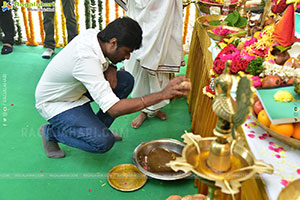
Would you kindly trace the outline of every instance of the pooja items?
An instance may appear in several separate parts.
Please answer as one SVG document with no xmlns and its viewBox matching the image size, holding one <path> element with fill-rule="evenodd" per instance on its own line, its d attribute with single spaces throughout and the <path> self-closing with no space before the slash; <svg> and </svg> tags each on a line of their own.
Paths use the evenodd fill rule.
<svg viewBox="0 0 300 200">
<path fill-rule="evenodd" d="M 278 200 L 295 200 L 299 199 L 300 193 L 300 179 L 296 180 L 290 183 L 283 189 L 282 190 L 279 195 L 278 198 Z"/>
<path fill-rule="evenodd" d="M 114 188 L 121 191 L 132 191 L 136 190 L 140 188 L 145 184 L 147 180 L 147 176 L 142 173 L 135 165 L 129 164 L 122 164 L 112 168 L 108 173 L 107 178 L 109 184 Z"/>
<path fill-rule="evenodd" d="M 239 188 L 242 182 L 252 177 L 257 173 L 273 173 L 273 167 L 261 161 L 256 160 L 250 152 L 245 148 L 245 144 L 239 135 L 237 127 L 245 121 L 249 112 L 249 108 L 251 104 L 251 97 L 252 93 L 250 87 L 250 80 L 246 77 L 241 78 L 239 82 L 237 91 L 236 102 L 231 98 L 230 92 L 232 84 L 231 74 L 229 76 L 229 62 L 227 62 L 224 72 L 220 76 L 215 79 L 216 96 L 213 102 L 213 111 L 218 117 L 217 124 L 213 132 L 216 137 L 202 138 L 198 135 L 187 133 L 182 136 L 186 145 L 183 150 L 182 157 L 178 157 L 175 161 L 171 161 L 168 165 L 174 170 L 183 170 L 186 172 L 192 172 L 204 180 L 203 182 L 209 186 L 209 199 L 214 199 L 214 190 L 218 187 L 224 193 L 233 195 L 239 192 Z"/>
<path fill-rule="evenodd" d="M 136 147 L 133 154 L 133 159 L 134 163 L 138 168 L 141 172 L 152 178 L 163 180 L 176 180 L 180 179 L 185 178 L 191 175 L 191 173 L 186 173 L 182 171 L 174 172 L 169 166 L 165 165 L 172 160 L 175 160 L 176 158 L 181 156 L 182 150 L 184 146 L 183 143 L 173 139 L 161 139 L 157 140 L 153 140 L 145 143 L 143 143 Z"/>
</svg>

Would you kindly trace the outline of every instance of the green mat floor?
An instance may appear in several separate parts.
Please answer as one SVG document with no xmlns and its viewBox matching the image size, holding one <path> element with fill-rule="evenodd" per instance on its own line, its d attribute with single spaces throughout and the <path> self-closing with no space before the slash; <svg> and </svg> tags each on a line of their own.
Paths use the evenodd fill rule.
<svg viewBox="0 0 300 200">
<path fill-rule="evenodd" d="M 139 114 L 136 113 L 118 118 L 110 128 L 123 136 L 123 142 L 117 142 L 111 150 L 104 154 L 92 154 L 64 145 L 60 145 L 66 153 L 66 157 L 62 159 L 48 159 L 44 153 L 39 132 L 39 128 L 45 121 L 39 114 L 35 108 L 34 92 L 40 77 L 49 61 L 41 58 L 44 49 L 40 47 L 30 47 L 22 45 L 14 47 L 14 53 L 7 55 L 0 55 L 0 88 L 1 98 L 0 155 L 0 200 L 39 200 L 44 199 L 67 200 L 108 200 L 112 199 L 125 200 L 145 199 L 162 200 L 173 194 L 184 196 L 197 193 L 197 189 L 193 187 L 193 178 L 177 181 L 162 181 L 149 178 L 146 184 L 141 189 L 131 192 L 123 192 L 113 189 L 106 180 L 106 173 L 113 167 L 120 164 L 132 163 L 132 152 L 140 143 L 159 138 L 172 138 L 182 141 L 180 137 L 184 131 L 190 129 L 191 123 L 186 100 L 182 98 L 171 102 L 164 110 L 169 118 L 165 121 L 154 118 L 148 120 L 137 130 L 130 128 L 130 122 Z M 93 108 L 97 107 L 94 103 Z"/>
</svg>

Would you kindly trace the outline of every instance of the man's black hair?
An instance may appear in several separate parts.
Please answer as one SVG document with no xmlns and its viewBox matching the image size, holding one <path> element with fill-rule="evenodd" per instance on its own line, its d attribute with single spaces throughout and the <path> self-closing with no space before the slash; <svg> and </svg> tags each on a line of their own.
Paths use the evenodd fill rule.
<svg viewBox="0 0 300 200">
<path fill-rule="evenodd" d="M 98 33 L 97 38 L 101 40 L 103 42 L 109 42 L 112 38 L 116 38 L 117 40 L 118 47 L 120 47 L 124 46 L 133 49 L 133 50 L 138 49 L 141 47 L 142 39 L 142 30 L 139 24 L 134 20 L 128 17 L 122 17 L 116 19 L 107 25 L 103 30 Z"/>
</svg>

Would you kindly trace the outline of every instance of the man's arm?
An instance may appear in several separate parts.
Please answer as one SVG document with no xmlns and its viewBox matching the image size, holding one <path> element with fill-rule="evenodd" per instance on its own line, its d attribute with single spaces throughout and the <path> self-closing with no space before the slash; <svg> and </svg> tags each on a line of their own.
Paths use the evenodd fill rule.
<svg viewBox="0 0 300 200">
<path fill-rule="evenodd" d="M 178 76 L 170 81 L 169 83 L 162 91 L 148 95 L 143 97 L 131 99 L 123 99 L 118 102 L 111 107 L 107 112 L 113 117 L 115 118 L 119 116 L 136 112 L 143 109 L 147 107 L 158 103 L 163 100 L 169 99 L 182 96 L 187 95 L 190 89 L 190 85 L 188 84 L 180 84 L 185 81 L 189 81 L 189 79 L 183 76 Z"/>
<path fill-rule="evenodd" d="M 115 89 L 117 85 L 117 67 L 111 64 L 110 64 L 106 71 L 104 72 L 104 76 L 107 81 L 109 82 L 112 89 Z"/>
</svg>

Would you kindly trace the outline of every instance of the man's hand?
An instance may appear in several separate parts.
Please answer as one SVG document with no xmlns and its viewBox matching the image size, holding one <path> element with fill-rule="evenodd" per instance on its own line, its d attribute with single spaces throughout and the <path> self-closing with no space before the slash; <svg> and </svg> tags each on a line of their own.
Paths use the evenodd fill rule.
<svg viewBox="0 0 300 200">
<path fill-rule="evenodd" d="M 113 66 L 109 65 L 108 69 L 104 72 L 104 76 L 107 81 L 109 82 L 112 89 L 115 89 L 117 85 L 117 69 Z"/>
<path fill-rule="evenodd" d="M 187 95 L 191 88 L 189 79 L 183 76 L 178 76 L 170 81 L 168 85 L 161 91 L 156 93 L 149 94 L 149 95 L 138 98 L 126 99 L 122 99 L 112 106 L 108 111 L 108 112 L 111 116 L 115 118 L 119 116 L 139 111 L 151 105 L 157 104 L 163 100 L 175 98 Z"/>
<path fill-rule="evenodd" d="M 177 76 L 169 82 L 167 86 L 161 91 L 162 94 L 164 99 L 170 99 L 180 97 L 186 95 L 187 95 L 191 88 L 190 82 L 189 78 L 187 78 L 183 76 Z"/>
</svg>

